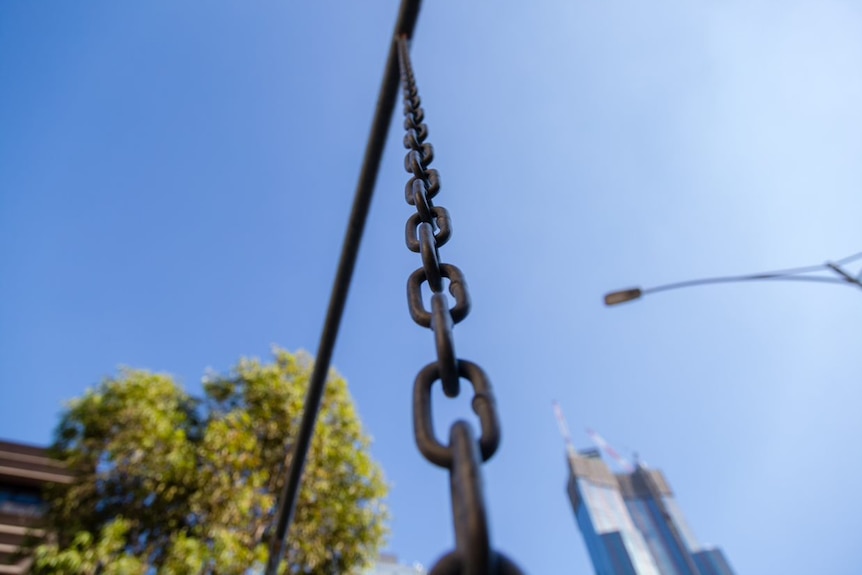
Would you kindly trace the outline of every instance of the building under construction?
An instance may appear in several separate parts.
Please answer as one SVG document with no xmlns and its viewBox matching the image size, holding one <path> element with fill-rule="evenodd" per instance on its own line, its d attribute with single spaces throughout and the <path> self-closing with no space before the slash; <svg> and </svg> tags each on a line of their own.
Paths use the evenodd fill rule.
<svg viewBox="0 0 862 575">
<path fill-rule="evenodd" d="M 594 432 L 590 432 L 593 441 L 625 470 L 615 474 L 602 459 L 599 449 L 575 451 L 559 407 L 554 405 L 567 446 L 567 465 L 569 472 L 567 488 L 578 524 L 597 575 L 735 575 L 720 549 L 700 545 L 689 528 L 663 474 L 640 463 L 631 464 L 617 453 Z"/>
</svg>

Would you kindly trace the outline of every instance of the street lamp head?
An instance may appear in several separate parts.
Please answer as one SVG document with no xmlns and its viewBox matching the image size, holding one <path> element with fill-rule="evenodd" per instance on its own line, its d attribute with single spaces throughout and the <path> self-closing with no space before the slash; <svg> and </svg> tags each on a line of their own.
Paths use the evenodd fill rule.
<svg viewBox="0 0 862 575">
<path fill-rule="evenodd" d="M 628 289 L 612 292 L 605 295 L 604 300 L 606 306 L 611 306 L 627 302 L 638 299 L 642 296 L 642 292 L 641 288 L 636 287 Z"/>
</svg>

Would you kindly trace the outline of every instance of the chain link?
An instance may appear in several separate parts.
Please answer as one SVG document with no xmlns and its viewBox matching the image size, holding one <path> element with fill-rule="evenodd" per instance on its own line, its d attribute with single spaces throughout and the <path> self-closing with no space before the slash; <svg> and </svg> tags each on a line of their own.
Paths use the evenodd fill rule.
<svg viewBox="0 0 862 575">
<path fill-rule="evenodd" d="M 469 294 L 463 273 L 456 266 L 441 262 L 439 250 L 452 236 L 452 224 L 448 211 L 432 202 L 441 188 L 438 171 L 429 168 L 434 156 L 433 147 L 427 141 L 428 131 L 411 64 L 407 36 L 399 36 L 397 46 L 404 102 L 404 147 L 408 150 L 404 159 L 405 170 L 412 175 L 405 188 L 405 200 L 417 210 L 407 221 L 405 233 L 407 248 L 421 255 L 422 266 L 409 276 L 407 284 L 408 305 L 411 317 L 420 326 L 429 328 L 434 332 L 437 360 L 424 367 L 415 378 L 413 398 L 414 433 L 418 449 L 429 462 L 449 470 L 456 549 L 441 558 L 430 571 L 430 575 L 519 575 L 523 572 L 511 561 L 491 547 L 482 487 L 481 464 L 493 456 L 500 442 L 499 421 L 489 378 L 477 364 L 456 357 L 452 328 L 469 314 L 470 306 Z M 473 390 L 472 408 L 479 418 L 480 434 L 477 440 L 469 424 L 461 419 L 450 427 L 448 446 L 438 440 L 433 428 L 431 389 L 439 379 L 446 397 L 459 396 L 461 377 L 470 382 Z M 427 282 L 431 292 L 431 311 L 427 310 L 423 301 L 422 284 Z M 451 309 L 444 288 L 444 279 L 448 280 L 448 292 L 456 300 Z"/>
</svg>

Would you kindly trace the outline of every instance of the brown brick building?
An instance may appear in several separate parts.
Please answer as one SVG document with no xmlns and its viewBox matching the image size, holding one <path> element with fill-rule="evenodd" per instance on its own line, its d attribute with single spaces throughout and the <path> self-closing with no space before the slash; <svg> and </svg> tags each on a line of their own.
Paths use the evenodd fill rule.
<svg viewBox="0 0 862 575">
<path fill-rule="evenodd" d="M 46 449 L 4 441 L 0 441 L 0 575 L 16 575 L 29 573 L 31 559 L 21 554 L 21 546 L 32 538 L 44 538 L 45 532 L 40 527 L 40 521 L 45 509 L 45 505 L 42 494 L 43 487 L 52 483 L 71 483 L 72 475 L 62 465 L 49 457 Z"/>
</svg>

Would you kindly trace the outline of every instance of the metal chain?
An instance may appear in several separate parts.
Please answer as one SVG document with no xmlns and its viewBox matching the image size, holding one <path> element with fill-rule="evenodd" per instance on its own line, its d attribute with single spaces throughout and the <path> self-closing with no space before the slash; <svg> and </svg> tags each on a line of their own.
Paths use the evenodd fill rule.
<svg viewBox="0 0 862 575">
<path fill-rule="evenodd" d="M 484 371 L 476 363 L 456 358 L 452 328 L 469 314 L 470 300 L 463 273 L 456 266 L 440 262 L 439 250 L 451 237 L 452 224 L 448 211 L 431 203 L 441 188 L 438 171 L 428 168 L 433 159 L 433 146 L 426 142 L 428 131 L 411 64 L 407 36 L 398 36 L 398 53 L 404 101 L 404 145 L 407 151 L 404 164 L 406 171 L 412 175 L 405 188 L 405 200 L 417 210 L 407 221 L 406 242 L 408 249 L 421 255 L 422 266 L 409 276 L 407 288 L 410 315 L 416 323 L 433 331 L 438 359 L 424 367 L 416 377 L 413 396 L 414 432 L 418 448 L 429 462 L 449 470 L 456 549 L 441 558 L 430 571 L 430 575 L 457 574 L 480 575 L 521 575 L 521 571 L 512 561 L 491 548 L 481 480 L 481 463 L 492 457 L 500 444 L 500 429 L 491 385 Z M 460 378 L 466 379 L 473 386 L 472 408 L 479 418 L 481 432 L 477 441 L 468 422 L 459 419 L 451 426 L 448 446 L 443 444 L 436 438 L 432 423 L 431 388 L 440 379 L 446 397 L 457 397 L 460 392 Z M 427 282 L 432 292 L 430 312 L 424 305 L 421 288 Z M 449 280 L 448 290 L 456 302 L 451 308 L 444 290 L 444 278 Z"/>
</svg>

